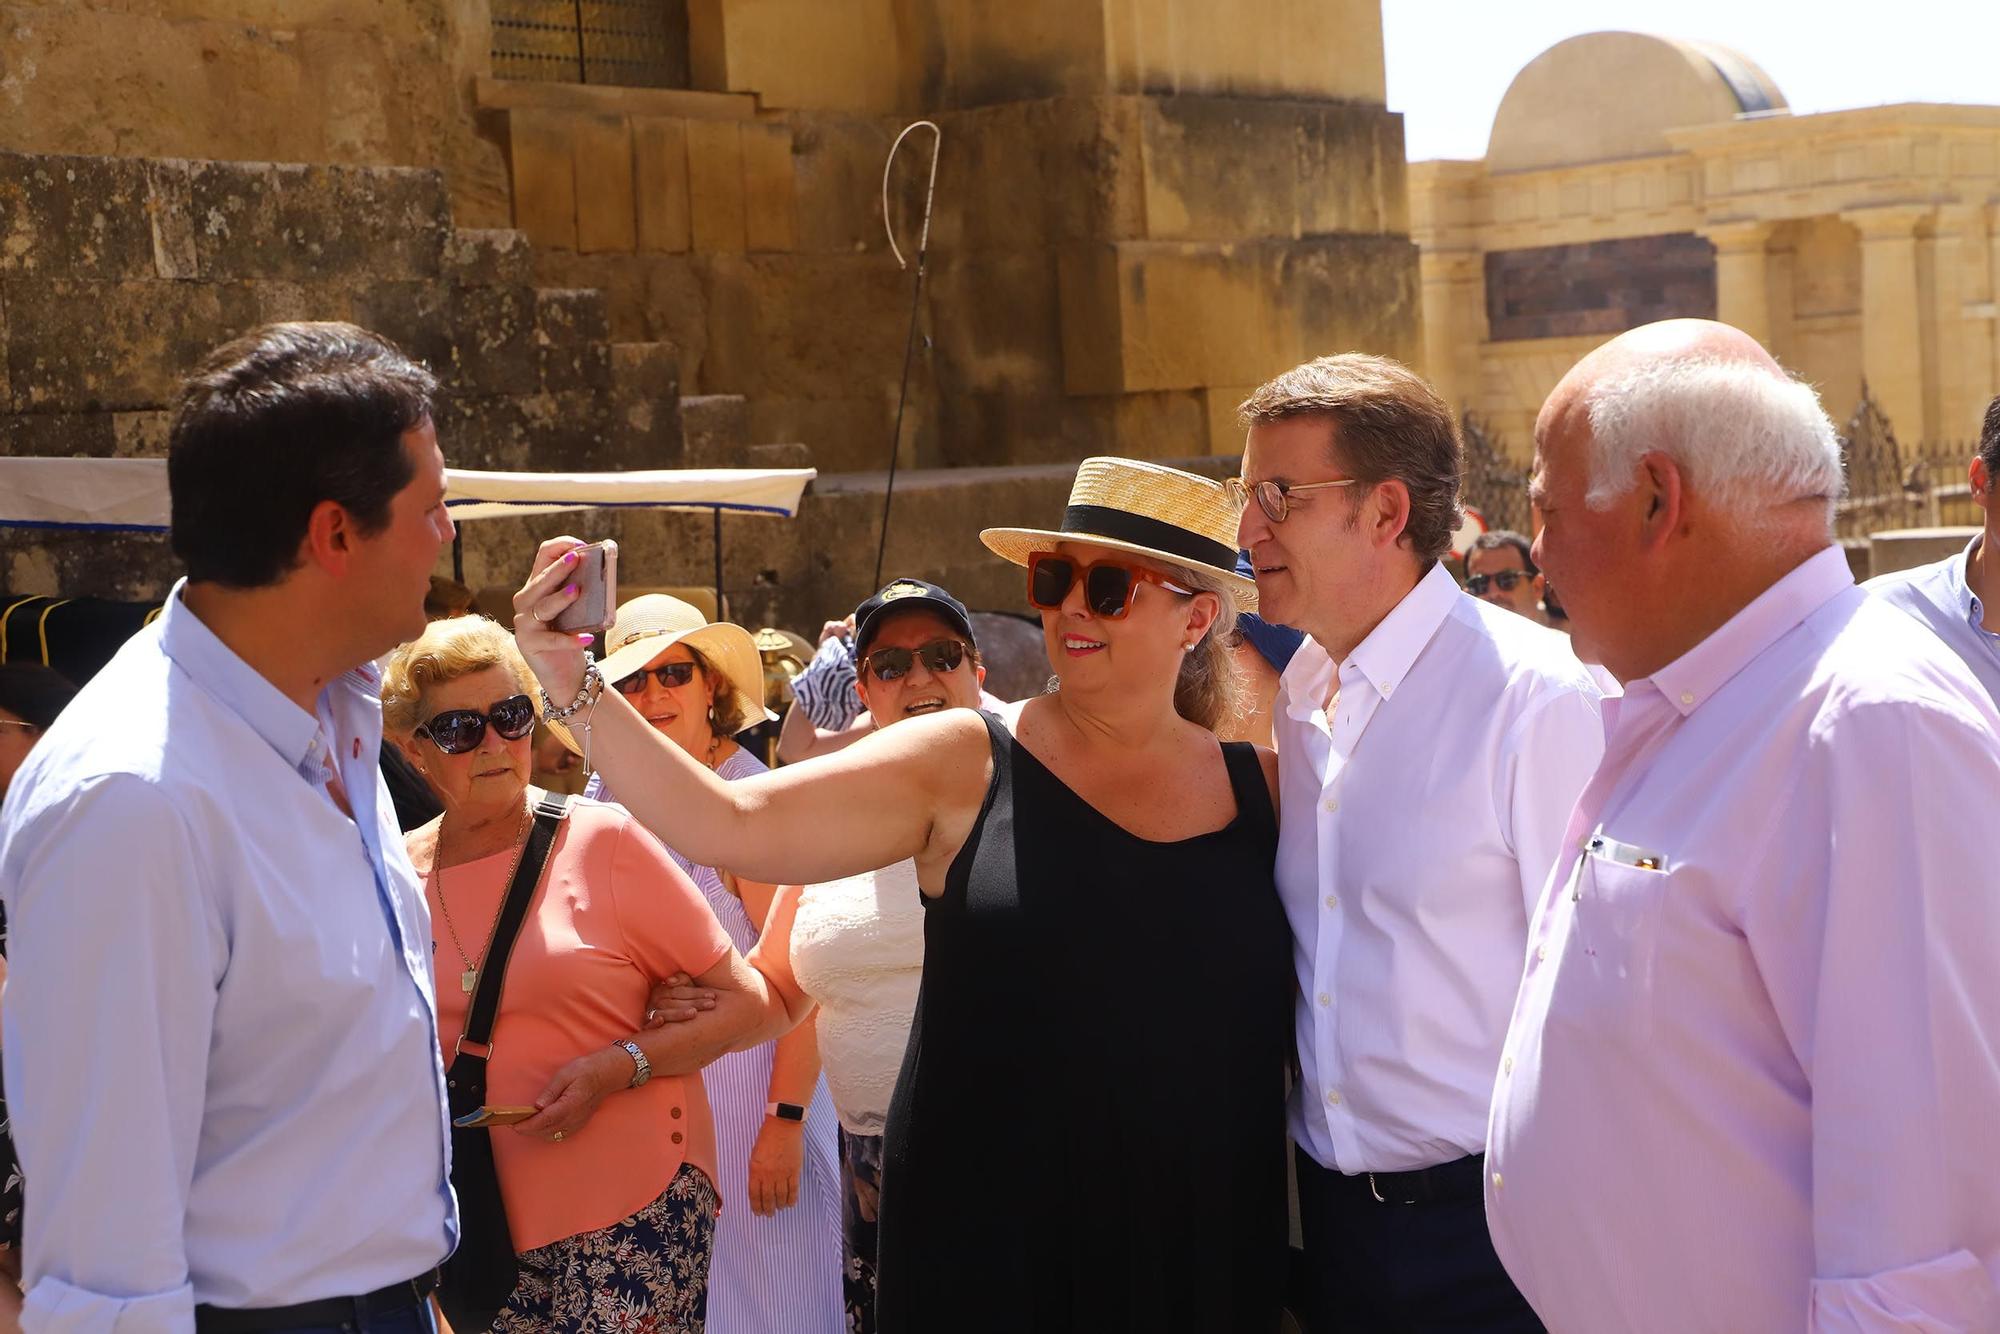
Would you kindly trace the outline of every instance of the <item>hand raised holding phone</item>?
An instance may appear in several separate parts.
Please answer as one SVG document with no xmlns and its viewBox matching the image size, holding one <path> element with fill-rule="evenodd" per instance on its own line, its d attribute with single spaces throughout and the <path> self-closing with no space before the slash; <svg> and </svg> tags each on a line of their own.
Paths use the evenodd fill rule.
<svg viewBox="0 0 2000 1334">
<path fill-rule="evenodd" d="M 515 642 L 550 698 L 565 702 L 575 696 L 584 676 L 584 650 L 597 631 L 608 625 L 615 602 L 616 543 L 586 544 L 571 535 L 545 540 L 538 549 L 530 576 L 513 598 Z M 586 554 L 594 548 L 603 555 L 602 605 L 584 610 L 601 613 L 603 624 L 584 630 L 565 630 L 556 624 L 572 606 L 583 599 L 585 580 L 596 583 L 596 573 L 581 573 L 597 559 Z"/>
</svg>

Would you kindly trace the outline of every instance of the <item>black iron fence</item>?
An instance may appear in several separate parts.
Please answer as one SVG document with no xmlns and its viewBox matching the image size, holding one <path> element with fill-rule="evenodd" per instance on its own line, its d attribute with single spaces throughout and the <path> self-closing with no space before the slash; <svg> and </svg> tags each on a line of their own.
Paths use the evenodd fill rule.
<svg viewBox="0 0 2000 1334">
<path fill-rule="evenodd" d="M 492 59 L 494 76 L 504 79 L 683 88 L 690 86 L 686 0 L 492 0 Z"/>
<path fill-rule="evenodd" d="M 1966 469 L 1978 446 L 1971 442 L 1927 442 L 1913 447 L 1899 444 L 1888 419 L 1863 386 L 1863 397 L 1841 435 L 1846 491 L 1836 510 L 1836 535 L 1843 539 L 1864 539 L 1872 533 L 1897 529 L 1980 523 L 1970 492 Z M 1527 500 L 1528 467 L 1514 460 L 1504 441 L 1470 412 L 1461 423 L 1467 452 L 1463 502 L 1479 511 L 1490 529 L 1507 528 L 1529 534 L 1532 523 Z"/>
</svg>

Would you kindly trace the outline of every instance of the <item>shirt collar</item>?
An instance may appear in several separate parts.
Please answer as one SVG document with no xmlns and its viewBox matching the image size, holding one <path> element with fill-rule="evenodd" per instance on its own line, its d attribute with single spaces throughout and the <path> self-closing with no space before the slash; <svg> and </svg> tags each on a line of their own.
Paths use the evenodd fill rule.
<svg viewBox="0 0 2000 1334">
<path fill-rule="evenodd" d="M 1690 715 L 1731 679 L 1779 639 L 1836 596 L 1855 584 L 1844 550 L 1831 544 L 1782 577 L 1699 644 L 1636 686 L 1647 683 L 1684 716 Z"/>
<path fill-rule="evenodd" d="M 1462 592 L 1442 563 L 1435 564 L 1352 652 L 1348 660 L 1383 698 L 1390 697 L 1449 614 Z M 1303 643 L 1280 680 L 1287 694 L 1287 713 L 1296 720 L 1308 719 L 1324 698 L 1330 685 L 1333 665 L 1330 656 L 1310 635 Z"/>
<path fill-rule="evenodd" d="M 292 767 L 302 771 L 322 731 L 317 717 L 303 710 L 234 652 L 182 602 L 182 594 L 187 582 L 185 578 L 175 584 L 160 618 L 162 647 L 167 656 L 227 709 L 241 718 Z"/>
<path fill-rule="evenodd" d="M 1462 594 L 1455 580 L 1441 563 L 1436 563 L 1354 650 L 1349 660 L 1383 698 L 1388 698 L 1405 677 Z"/>
<path fill-rule="evenodd" d="M 1945 563 L 1945 584 L 1955 606 L 1975 629 L 1983 630 L 1983 608 L 1978 598 L 1971 590 L 1968 578 L 1971 559 L 1979 551 L 1984 535 L 1983 531 L 1974 535 L 1964 551 Z"/>
</svg>

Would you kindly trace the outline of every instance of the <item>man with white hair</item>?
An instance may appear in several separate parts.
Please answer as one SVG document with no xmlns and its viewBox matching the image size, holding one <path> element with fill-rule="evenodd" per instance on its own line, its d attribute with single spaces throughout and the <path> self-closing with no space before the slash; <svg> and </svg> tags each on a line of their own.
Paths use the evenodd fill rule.
<svg viewBox="0 0 2000 1334">
<path fill-rule="evenodd" d="M 1487 1212 L 1497 1250 L 1518 1286 L 1553 1330 L 2000 1330 L 2000 914 L 1989 838 L 1966 829 L 1967 802 L 2000 790 L 2000 713 L 1957 658 L 1913 619 L 1857 589 L 1829 527 L 1841 480 L 1837 441 L 1810 388 L 1791 380 L 1750 337 L 1721 324 L 1689 320 L 1644 326 L 1591 353 L 1555 389 L 1537 421 L 1534 493 L 1545 518 L 1535 554 L 1567 602 L 1579 645 L 1627 683 L 1623 699 L 1605 701 L 1606 756 L 1579 803 L 1531 938 L 1526 974 L 1504 1048 L 1489 1130 Z"/>
</svg>

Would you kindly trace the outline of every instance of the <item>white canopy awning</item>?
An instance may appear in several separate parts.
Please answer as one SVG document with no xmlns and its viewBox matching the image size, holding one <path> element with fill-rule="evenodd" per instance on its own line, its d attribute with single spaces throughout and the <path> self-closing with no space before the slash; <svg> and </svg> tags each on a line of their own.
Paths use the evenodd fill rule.
<svg viewBox="0 0 2000 1334">
<path fill-rule="evenodd" d="M 795 516 L 805 485 L 817 475 L 813 469 L 766 469 L 661 470 L 609 473 L 522 473 L 448 469 L 446 502 L 454 521 L 604 508 L 641 508 Z M 170 514 L 165 460 L 155 459 L 0 458 L 0 526 L 166 531 Z"/>
</svg>

